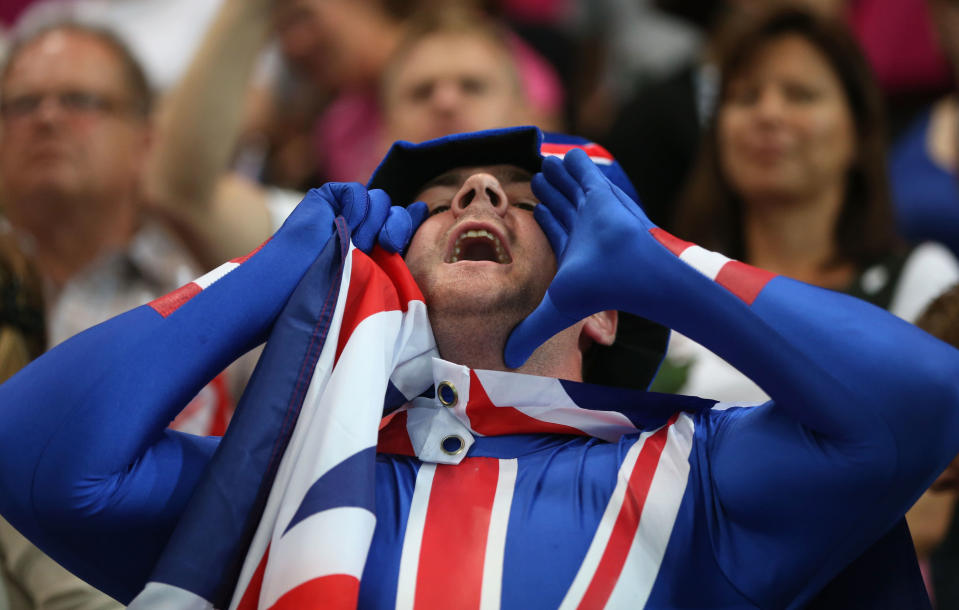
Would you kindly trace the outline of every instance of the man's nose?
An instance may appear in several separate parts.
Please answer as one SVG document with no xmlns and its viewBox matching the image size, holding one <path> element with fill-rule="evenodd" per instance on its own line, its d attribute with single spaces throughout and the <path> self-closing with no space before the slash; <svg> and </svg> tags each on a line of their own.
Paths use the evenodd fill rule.
<svg viewBox="0 0 959 610">
<path fill-rule="evenodd" d="M 501 216 L 505 214 L 508 209 L 508 203 L 506 195 L 499 181 L 490 174 L 484 172 L 471 175 L 454 196 L 451 207 L 454 214 L 458 216 L 468 212 L 479 213 L 486 211 L 492 211 Z"/>
<path fill-rule="evenodd" d="M 460 96 L 456 82 L 448 79 L 441 79 L 434 83 L 430 101 L 434 110 L 449 111 L 456 108 L 460 103 Z"/>
<path fill-rule="evenodd" d="M 52 125 L 61 122 L 65 115 L 65 110 L 59 99 L 53 95 L 44 95 L 38 99 L 35 107 L 30 115 L 39 125 Z"/>
</svg>

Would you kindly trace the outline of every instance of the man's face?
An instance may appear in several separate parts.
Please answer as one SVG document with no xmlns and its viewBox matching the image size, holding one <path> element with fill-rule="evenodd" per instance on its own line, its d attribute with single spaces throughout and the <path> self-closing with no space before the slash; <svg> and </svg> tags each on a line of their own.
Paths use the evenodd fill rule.
<svg viewBox="0 0 959 610">
<path fill-rule="evenodd" d="M 506 51 L 495 46 L 492 41 L 478 35 L 461 35 L 438 33 L 424 38 L 408 51 L 405 58 L 389 73 L 384 85 L 385 113 L 390 139 L 420 142 L 450 134 L 517 125 L 528 121 L 524 100 Z"/>
<path fill-rule="evenodd" d="M 0 179 L 13 209 L 19 201 L 35 201 L 46 196 L 83 197 L 90 199 L 113 199 L 130 194 L 138 181 L 148 142 L 146 124 L 134 111 L 120 62 L 111 48 L 94 36 L 67 30 L 54 30 L 29 43 L 15 58 L 0 89 L 2 104 L 0 121 Z"/>
<path fill-rule="evenodd" d="M 438 176 L 424 186 L 416 199 L 427 203 L 431 213 L 415 234 L 406 255 L 406 262 L 423 293 L 432 315 L 439 313 L 466 314 L 496 314 L 506 322 L 514 324 L 530 313 L 540 302 L 556 271 L 556 259 L 547 239 L 531 213 L 537 202 L 530 188 L 530 173 L 514 166 L 497 165 L 456 169 Z"/>
</svg>

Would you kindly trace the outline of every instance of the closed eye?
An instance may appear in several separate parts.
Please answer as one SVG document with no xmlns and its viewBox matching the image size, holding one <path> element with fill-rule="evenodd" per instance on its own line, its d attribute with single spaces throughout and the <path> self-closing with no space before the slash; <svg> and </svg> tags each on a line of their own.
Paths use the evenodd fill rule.
<svg viewBox="0 0 959 610">
<path fill-rule="evenodd" d="M 523 202 L 513 203 L 514 206 L 524 210 L 532 212 L 535 208 L 537 204 L 533 203 Z"/>
<path fill-rule="evenodd" d="M 450 209 L 450 206 L 446 205 L 441 205 L 443 206 L 438 206 L 429 211 L 428 217 L 431 217 L 435 215 L 446 211 Z"/>
</svg>

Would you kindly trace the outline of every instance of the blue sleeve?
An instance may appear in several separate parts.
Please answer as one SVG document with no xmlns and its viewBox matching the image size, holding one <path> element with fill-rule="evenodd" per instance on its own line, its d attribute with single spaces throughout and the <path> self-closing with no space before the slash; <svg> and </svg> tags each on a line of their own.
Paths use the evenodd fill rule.
<svg viewBox="0 0 959 610">
<path fill-rule="evenodd" d="M 22 533 L 73 572 L 121 601 L 128 601 L 141 589 L 218 441 L 165 430 L 168 424 L 197 391 L 235 358 L 262 342 L 290 294 L 333 232 L 333 209 L 307 197 L 277 234 L 246 261 L 192 297 L 180 290 L 164 300 L 164 306 L 142 306 L 85 332 L 51 350 L 0 387 L 0 511 Z"/>
<path fill-rule="evenodd" d="M 705 277 L 690 277 L 690 291 L 683 295 L 697 303 L 695 314 L 676 326 L 737 366 L 771 395 L 774 401 L 755 408 L 732 411 L 716 420 L 707 448 L 713 488 L 714 548 L 730 579 L 761 606 L 783 607 L 814 594 L 847 564 L 888 531 L 959 450 L 959 352 L 914 327 L 862 301 L 781 277 L 772 278 L 749 306 Z"/>
<path fill-rule="evenodd" d="M 731 581 L 761 607 L 782 607 L 804 601 L 891 527 L 959 450 L 959 351 L 880 309 L 853 298 L 805 284 L 746 265 L 677 238 L 653 225 L 633 200 L 606 179 L 585 153 L 572 149 L 561 161 L 548 157 L 531 184 L 541 203 L 534 213 L 558 256 L 558 270 L 541 304 L 513 330 L 505 350 L 506 362 L 521 362 L 549 336 L 595 312 L 613 309 L 639 315 L 680 331 L 721 356 L 763 388 L 774 400 L 764 406 L 711 419 L 703 463 L 710 486 L 712 543 Z"/>
</svg>

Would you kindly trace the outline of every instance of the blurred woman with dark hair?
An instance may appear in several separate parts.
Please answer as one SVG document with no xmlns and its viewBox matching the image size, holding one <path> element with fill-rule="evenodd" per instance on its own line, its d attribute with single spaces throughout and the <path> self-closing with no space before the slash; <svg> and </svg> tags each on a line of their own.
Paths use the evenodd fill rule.
<svg viewBox="0 0 959 610">
<path fill-rule="evenodd" d="M 885 162 L 885 135 L 880 96 L 862 52 L 842 25 L 796 8 L 777 9 L 730 32 L 721 48 L 719 107 L 703 142 L 698 163 L 677 206 L 676 231 L 683 238 L 773 272 L 869 300 L 911 322 L 929 300 L 959 278 L 959 265 L 945 248 L 927 243 L 908 251 L 896 239 Z M 655 387 L 723 399 L 749 392 L 757 400 L 766 399 L 763 392 L 718 357 L 680 336 L 674 340 L 663 380 L 671 373 L 672 388 L 663 381 Z"/>
</svg>

